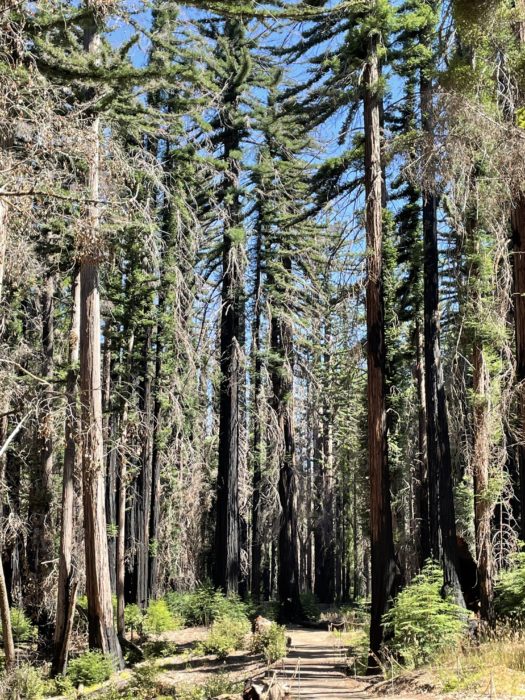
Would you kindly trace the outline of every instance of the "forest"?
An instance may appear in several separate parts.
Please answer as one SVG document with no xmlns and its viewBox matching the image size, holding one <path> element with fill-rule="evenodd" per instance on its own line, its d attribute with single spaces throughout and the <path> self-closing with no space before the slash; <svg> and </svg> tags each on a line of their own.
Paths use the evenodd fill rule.
<svg viewBox="0 0 525 700">
<path fill-rule="evenodd" d="M 7 700 L 93 697 L 102 700 L 180 700 L 374 697 L 388 685 L 400 697 L 419 692 L 525 697 L 525 269 L 525 0 L 0 0 L 0 635 L 0 697 Z"/>
</svg>

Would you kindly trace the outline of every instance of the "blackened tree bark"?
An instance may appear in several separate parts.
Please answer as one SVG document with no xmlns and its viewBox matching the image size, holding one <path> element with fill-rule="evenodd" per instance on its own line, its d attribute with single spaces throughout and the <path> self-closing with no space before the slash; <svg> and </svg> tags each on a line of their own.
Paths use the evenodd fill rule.
<svg viewBox="0 0 525 700">
<path fill-rule="evenodd" d="M 149 533 L 150 519 L 151 497 L 153 450 L 153 398 L 152 393 L 151 358 L 153 327 L 149 324 L 145 330 L 143 351 L 141 398 L 142 436 L 141 441 L 142 449 L 140 469 L 137 481 L 135 498 L 137 535 L 135 565 L 135 573 L 137 584 L 137 603 L 143 608 L 147 607 L 149 596 L 149 550 L 150 538 Z"/>
<path fill-rule="evenodd" d="M 369 463 L 372 591 L 369 670 L 374 670 L 377 665 L 375 658 L 379 654 L 383 638 L 382 617 L 387 611 L 396 587 L 397 577 L 393 538 L 385 406 L 385 364 L 386 358 L 384 332 L 384 298 L 382 272 L 383 257 L 382 250 L 383 189 L 380 122 L 381 104 L 379 89 L 380 70 L 378 57 L 379 37 L 374 33 L 369 40 L 364 75 L 365 184 L 366 204 L 367 274 L 366 304 L 367 308 L 368 412 L 368 457 Z M 374 11 L 374 1 L 370 11 Z"/>
<path fill-rule="evenodd" d="M 273 357 L 271 367 L 272 398 L 271 403 L 277 419 L 278 429 L 282 442 L 280 446 L 278 491 L 281 510 L 279 529 L 278 590 L 280 606 L 280 618 L 284 621 L 300 620 L 302 616 L 299 586 L 299 570 L 297 494 L 297 480 L 295 460 L 295 445 L 293 409 L 293 370 L 294 356 L 292 323 L 287 311 L 283 304 L 292 271 L 292 262 L 289 256 L 281 256 L 282 279 L 274 279 L 269 282 L 269 288 L 273 290 L 274 296 L 272 307 L 271 330 L 271 348 Z"/>
<path fill-rule="evenodd" d="M 337 565 L 338 561 L 336 556 L 334 522 L 335 517 L 333 461 L 333 444 L 331 408 L 328 396 L 331 359 L 329 344 L 330 340 L 329 322 L 325 322 L 324 339 L 327 349 L 323 354 L 323 370 L 326 381 L 323 391 L 320 408 L 319 425 L 316 430 L 317 434 L 314 439 L 319 443 L 315 449 L 316 475 L 316 521 L 314 543 L 315 541 L 315 575 L 314 592 L 320 602 L 329 603 L 334 601 L 336 593 Z"/>
<path fill-rule="evenodd" d="M 515 327 L 516 361 L 516 379 L 520 388 L 518 399 L 518 421 L 519 441 L 517 453 L 519 478 L 519 483 L 514 486 L 519 495 L 520 509 L 520 539 L 525 542 L 525 192 L 520 192 L 512 210 L 511 220 L 513 237 L 513 277 L 514 287 L 513 291 Z M 516 36 L 520 46 L 525 46 L 525 21 L 518 21 L 516 28 Z M 525 11 L 525 0 L 515 0 L 516 7 L 521 11 Z"/>
<path fill-rule="evenodd" d="M 439 257 L 437 215 L 437 195 L 431 190 L 423 191 L 424 280 L 424 349 L 427 426 L 427 445 L 429 508 L 430 555 L 437 561 L 442 561 L 444 573 L 444 591 L 453 593 L 458 603 L 464 605 L 458 571 L 457 542 L 452 467 L 446 396 L 441 358 L 439 298 Z M 433 81 L 422 72 L 420 87 L 421 91 L 421 110 L 422 130 L 431 137 L 433 126 Z"/>
<path fill-rule="evenodd" d="M 244 339 L 244 280 L 241 245 L 242 215 L 240 196 L 240 164 L 238 157 L 244 131 L 239 125 L 240 86 L 236 75 L 231 75 L 224 88 L 223 104 L 220 111 L 222 155 L 226 166 L 221 196 L 225 211 L 222 257 L 222 301 L 220 325 L 220 367 L 221 373 L 219 407 L 219 448 L 216 511 L 214 583 L 228 593 L 238 592 L 240 573 L 239 502 L 238 488 L 240 459 L 240 445 L 243 416 L 242 410 L 244 379 L 241 356 Z M 228 41 L 229 49 L 238 61 L 246 61 L 243 51 L 245 29 L 240 20 L 225 20 L 224 25 L 224 34 Z"/>
</svg>

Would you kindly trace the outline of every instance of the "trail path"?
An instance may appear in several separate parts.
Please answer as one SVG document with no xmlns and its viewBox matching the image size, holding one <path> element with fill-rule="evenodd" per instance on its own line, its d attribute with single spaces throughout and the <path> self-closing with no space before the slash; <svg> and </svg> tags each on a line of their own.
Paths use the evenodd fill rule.
<svg viewBox="0 0 525 700">
<path fill-rule="evenodd" d="M 291 691 L 293 700 L 341 700 L 345 699 L 364 700 L 372 697 L 368 689 L 369 680 L 349 677 L 344 673 L 344 653 L 338 646 L 333 635 L 326 631 L 302 628 L 289 630 L 293 645 L 286 659 L 274 665 L 273 669 L 279 681 L 288 686 Z M 395 700 L 415 700 L 425 696 L 398 696 Z"/>
</svg>

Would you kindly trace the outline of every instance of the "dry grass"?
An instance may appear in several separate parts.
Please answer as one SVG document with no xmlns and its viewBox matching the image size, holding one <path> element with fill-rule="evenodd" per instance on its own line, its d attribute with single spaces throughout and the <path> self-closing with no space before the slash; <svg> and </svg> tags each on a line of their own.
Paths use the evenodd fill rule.
<svg viewBox="0 0 525 700">
<path fill-rule="evenodd" d="M 432 667 L 442 692 L 467 693 L 474 693 L 478 696 L 501 697 L 525 697 L 525 630 L 499 627 L 496 631 L 479 642 L 465 645 L 455 657 L 444 657 Z"/>
</svg>

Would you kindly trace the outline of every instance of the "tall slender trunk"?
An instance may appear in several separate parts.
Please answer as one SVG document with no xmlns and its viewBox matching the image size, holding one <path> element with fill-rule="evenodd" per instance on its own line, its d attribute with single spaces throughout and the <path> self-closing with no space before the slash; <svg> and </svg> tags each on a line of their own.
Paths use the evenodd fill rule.
<svg viewBox="0 0 525 700">
<path fill-rule="evenodd" d="M 137 510 L 136 520 L 137 530 L 136 555 L 135 560 L 137 587 L 137 603 L 143 608 L 147 607 L 149 596 L 149 576 L 148 572 L 149 556 L 149 536 L 153 447 L 153 407 L 151 367 L 150 359 L 152 346 L 152 326 L 148 325 L 144 341 L 143 354 L 141 398 L 142 433 L 142 446 L 141 463 L 136 488 L 135 506 Z"/>
<path fill-rule="evenodd" d="M 238 592 L 240 575 L 239 478 L 243 413 L 244 379 L 241 356 L 244 339 L 244 276 L 239 246 L 234 235 L 242 225 L 242 216 L 239 192 L 240 165 L 238 154 L 241 144 L 241 133 L 239 128 L 232 120 L 231 115 L 240 113 L 238 88 L 231 80 L 226 87 L 224 97 L 223 159 L 227 167 L 222 195 L 225 201 L 227 213 L 224 225 L 222 271 L 222 301 L 220 325 L 220 366 L 221 374 L 219 408 L 219 451 L 217 485 L 215 543 L 214 584 L 228 593 Z M 238 20 L 226 20 L 224 33 L 233 51 L 238 47 L 244 33 L 243 23 Z"/>
<path fill-rule="evenodd" d="M 494 568 L 492 552 L 492 535 L 491 526 L 493 507 L 489 489 L 490 451 L 490 415 L 489 411 L 490 391 L 490 378 L 483 338 L 474 326 L 472 341 L 473 394 L 472 445 L 472 459 L 474 494 L 474 519 L 478 576 L 480 592 L 480 616 L 489 623 L 493 622 L 493 589 Z M 483 281 L 480 259 L 483 254 L 479 235 L 477 214 L 468 215 L 466 226 L 469 248 L 472 261 L 469 270 L 469 281 L 472 311 L 476 318 L 483 319 L 483 294 L 480 286 Z M 470 189 L 472 197 L 476 198 L 476 183 L 473 175 Z M 477 201 L 472 201 L 471 208 L 477 207 Z"/>
<path fill-rule="evenodd" d="M 148 564 L 149 586 L 150 598 L 157 599 L 159 590 L 158 549 L 158 542 L 160 522 L 161 476 L 161 462 L 160 457 L 162 434 L 161 413 L 162 409 L 161 392 L 162 358 L 163 347 L 162 342 L 163 327 L 160 318 L 157 323 L 156 336 L 155 363 L 155 395 L 153 411 L 152 461 L 151 468 L 151 497 L 149 531 L 149 560 Z M 162 292 L 159 297 L 158 315 L 161 316 L 164 302 Z"/>
<path fill-rule="evenodd" d="M 517 453 L 519 478 L 519 484 L 515 490 L 519 493 L 520 511 L 520 539 L 525 542 L 525 191 L 519 193 L 517 200 L 514 205 L 511 216 L 514 249 L 513 254 L 513 277 L 514 287 L 513 291 L 515 324 L 516 362 L 516 379 L 520 388 L 518 399 L 518 419 L 519 441 Z M 525 46 L 525 20 L 517 22 L 516 33 L 518 42 L 521 47 Z M 525 14 L 525 0 L 515 0 L 515 7 Z"/>
<path fill-rule="evenodd" d="M 444 577 L 444 590 L 453 593 L 458 603 L 464 606 L 464 601 L 458 573 L 457 542 L 452 467 L 446 396 L 441 358 L 439 296 L 439 254 L 437 220 L 437 198 L 433 190 L 423 191 L 424 280 L 424 351 L 427 427 L 430 552 L 434 559 L 443 563 Z M 422 130 L 431 137 L 433 132 L 433 81 L 422 73 L 420 85 Z"/>
<path fill-rule="evenodd" d="M 518 417 L 519 441 L 517 453 L 519 478 L 519 484 L 518 488 L 520 507 L 520 539 L 525 542 L 525 194 L 521 194 L 513 210 L 511 219 L 512 225 L 514 247 L 513 262 L 513 278 L 514 286 L 513 290 L 515 326 L 516 360 L 516 380 L 519 384 L 518 405 Z"/>
<path fill-rule="evenodd" d="M 80 326 L 80 284 L 78 267 L 73 274 L 71 289 L 72 305 L 71 327 L 69 337 L 69 365 L 66 383 L 66 401 L 65 444 L 63 464 L 61 511 L 62 515 L 59 556 L 59 572 L 57 596 L 57 608 L 54 639 L 54 652 L 52 668 L 52 675 L 65 674 L 67 667 L 69 640 L 66 634 L 68 611 L 70 607 L 71 592 L 74 585 L 73 577 L 72 556 L 74 529 L 74 480 L 79 456 L 76 445 L 79 436 L 78 427 L 78 409 L 77 405 Z"/>
<path fill-rule="evenodd" d="M 119 666 L 123 667 L 123 659 L 113 622 L 113 614 L 106 525 L 102 403 L 102 388 L 100 342 L 101 325 L 100 316 L 99 269 L 101 240 L 98 202 L 99 196 L 100 139 L 99 117 L 93 116 L 91 123 L 92 148 L 88 166 L 88 191 L 91 202 L 88 214 L 89 234 L 83 244 L 80 261 L 80 383 L 83 493 L 85 545 L 86 589 L 88 603 L 89 645 L 113 655 Z M 94 16 L 84 30 L 84 48 L 87 53 L 97 53 L 100 46 L 100 37 Z"/>
<path fill-rule="evenodd" d="M 53 551 L 51 514 L 53 463 L 53 416 L 52 412 L 53 390 L 52 385 L 47 385 L 43 392 L 39 415 L 38 433 L 36 443 L 38 452 L 35 456 L 35 463 L 30 487 L 28 508 L 30 525 L 26 548 L 29 578 L 27 590 L 28 604 L 40 626 L 46 625 L 48 621 L 45 611 L 41 609 L 42 593 L 46 586 L 46 581 L 52 570 Z M 42 375 L 50 380 L 53 370 L 54 338 L 54 302 L 55 280 L 53 273 L 46 276 L 40 300 L 42 320 Z"/>
<path fill-rule="evenodd" d="M 230 259 L 232 252 L 232 242 L 226 233 L 223 244 L 223 277 L 221 327 L 221 363 L 219 450 L 219 464 L 217 486 L 217 500 L 215 549 L 215 584 L 228 593 L 237 592 L 238 588 L 240 568 L 238 480 L 239 468 L 239 394 L 241 378 L 239 348 L 237 341 L 239 335 L 238 294 L 239 281 L 234 272 L 235 266 Z"/>
<path fill-rule="evenodd" d="M 2 300 L 3 284 L 5 273 L 5 265 L 7 245 L 8 233 L 7 224 L 8 226 L 8 207 L 6 199 L 0 197 L 0 304 Z"/>
<path fill-rule="evenodd" d="M 279 472 L 278 491 L 281 510 L 279 527 L 278 592 L 281 609 L 280 614 L 281 619 L 290 621 L 302 619 L 302 612 L 299 591 L 298 510 L 297 505 L 297 480 L 295 458 L 294 414 L 293 395 L 293 368 L 294 356 L 292 323 L 288 317 L 286 309 L 277 306 L 272 310 L 271 329 L 271 348 L 275 358 L 271 374 L 273 392 L 272 405 L 275 412 L 280 436 L 282 441 L 279 459 Z M 286 277 L 291 276 L 292 260 L 286 256 L 281 258 L 282 269 Z M 283 293 L 284 289 L 279 289 L 276 294 L 277 298 Z"/>
<path fill-rule="evenodd" d="M 2 625 L 2 636 L 5 659 L 4 660 L 6 669 L 9 670 L 15 666 L 16 658 L 11 623 L 9 602 L 7 589 L 2 560 L 0 556 L 0 618 Z M 1 556 L 1 542 L 0 544 L 0 554 Z"/>
<path fill-rule="evenodd" d="M 428 474 L 427 445 L 427 420 L 424 361 L 424 340 L 419 317 L 416 322 L 415 336 L 416 350 L 416 378 L 418 402 L 418 448 L 416 486 L 414 495 L 415 507 L 415 515 L 417 522 L 417 544 L 419 564 L 421 566 L 431 557 L 429 511 Z"/>
<path fill-rule="evenodd" d="M 488 396 L 490 385 L 489 373 L 483 348 L 479 343 L 475 343 L 473 358 L 473 391 L 475 404 L 474 409 L 473 432 L 474 517 L 475 527 L 478 574 L 480 589 L 480 610 L 482 619 L 493 622 L 493 605 L 494 569 L 492 551 L 491 523 L 493 510 L 488 492 L 489 486 L 489 460 L 490 454 Z"/>
<path fill-rule="evenodd" d="M 3 644 L 6 670 L 9 670 L 14 667 L 16 659 L 11 623 L 9 599 L 7 584 L 3 564 L 4 534 L 0 531 L 0 618 L 2 629 Z M 5 479 L 5 454 L 0 457 L 0 504 L 4 503 Z M 6 442 L 10 437 L 7 433 L 7 416 L 2 421 L 1 427 L 0 448 L 4 447 Z"/>
<path fill-rule="evenodd" d="M 361 578 L 360 573 L 361 569 L 359 555 L 358 513 L 357 482 L 357 476 L 354 470 L 352 489 L 352 559 L 353 571 L 353 596 L 354 600 L 358 600 L 362 594 Z"/>
<path fill-rule="evenodd" d="M 317 466 L 316 493 L 317 507 L 315 533 L 315 580 L 314 593 L 321 603 L 331 603 L 335 600 L 337 558 L 336 554 L 334 525 L 335 517 L 334 508 L 332 443 L 330 418 L 327 414 L 328 406 L 324 403 L 319 434 L 316 440 L 321 444 L 315 450 Z"/>
<path fill-rule="evenodd" d="M 109 528 L 108 535 L 108 549 L 109 565 L 112 591 L 116 591 L 116 539 L 115 534 L 116 524 L 116 496 L 117 488 L 116 483 L 117 479 L 116 470 L 117 454 L 115 445 L 117 416 L 116 412 L 112 410 L 112 398 L 113 343 L 113 335 L 111 324 L 106 322 L 104 326 L 104 337 L 102 359 L 102 399 L 104 443 L 106 447 L 106 517 Z"/>
<path fill-rule="evenodd" d="M 254 317 L 252 330 L 253 356 L 253 463 L 252 502 L 251 593 L 255 600 L 259 601 L 261 592 L 262 538 L 261 526 L 262 518 L 262 503 L 261 499 L 262 477 L 262 463 L 263 453 L 261 404 L 262 382 L 261 329 L 261 283 L 262 233 L 259 229 L 257 232 L 254 295 L 255 300 Z"/>
<path fill-rule="evenodd" d="M 125 630 L 125 619 L 124 614 L 126 601 L 126 570 L 125 563 L 126 543 L 128 534 L 126 526 L 127 521 L 126 512 L 128 473 L 128 422 L 130 395 L 131 391 L 129 388 L 124 389 L 122 385 L 122 375 L 120 381 L 119 392 L 123 398 L 123 403 L 118 427 L 119 431 L 119 444 L 117 466 L 117 499 L 116 504 L 117 532 L 115 554 L 115 572 L 117 607 L 117 632 L 120 639 L 124 640 Z M 134 342 L 135 338 L 133 331 L 129 338 L 127 349 L 128 363 L 125 380 L 129 384 L 128 378 L 131 371 Z"/>
<path fill-rule="evenodd" d="M 370 639 L 370 649 L 373 655 L 379 654 L 383 638 L 382 617 L 387 611 L 396 587 L 397 576 L 394 550 L 388 460 L 385 406 L 385 375 L 384 300 L 382 272 L 383 255 L 382 251 L 383 183 L 382 179 L 379 80 L 378 37 L 374 34 L 369 40 L 367 60 L 364 72 L 365 97 L 364 101 L 365 171 L 367 263 L 367 279 L 366 298 L 367 314 L 368 404 L 368 451 L 370 490 L 370 516 L 372 572 L 372 597 Z M 376 667 L 376 660 L 371 656 L 369 662 L 370 670 Z M 372 1 L 370 12 L 374 11 L 376 3 Z"/>
<path fill-rule="evenodd" d="M 126 499 L 127 477 L 127 435 L 128 413 L 128 401 L 125 400 L 124 408 L 122 414 L 121 432 L 119 456 L 120 469 L 118 475 L 117 520 L 116 561 L 116 585 L 117 607 L 117 631 L 120 639 L 123 639 L 125 635 L 125 554 L 126 532 Z"/>
</svg>

